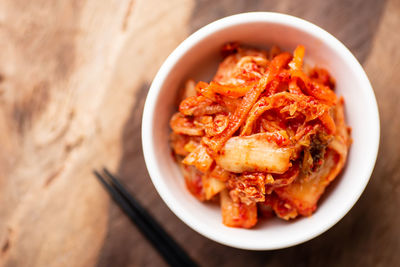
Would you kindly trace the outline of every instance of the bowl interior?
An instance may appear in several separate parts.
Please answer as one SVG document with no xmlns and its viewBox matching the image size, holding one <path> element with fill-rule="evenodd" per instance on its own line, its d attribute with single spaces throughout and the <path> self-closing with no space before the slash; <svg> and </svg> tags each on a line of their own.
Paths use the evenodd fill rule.
<svg viewBox="0 0 400 267">
<path fill-rule="evenodd" d="M 149 92 L 143 119 L 143 145 L 147 165 L 154 184 L 167 205 L 187 224 L 200 233 L 218 242 L 238 248 L 266 250 L 285 247 L 306 241 L 325 231 L 343 217 L 358 199 L 369 179 L 376 157 L 379 138 L 379 121 L 375 99 L 369 82 L 363 70 L 354 57 L 342 44 L 329 34 L 314 25 L 292 17 L 268 13 L 255 13 L 236 16 L 236 19 L 219 21 L 204 28 L 190 37 L 173 52 L 158 73 Z M 316 65 L 327 69 L 336 80 L 336 94 L 344 97 L 347 123 L 351 126 L 353 142 L 345 169 L 328 191 L 328 195 L 320 202 L 317 210 L 311 217 L 301 218 L 288 222 L 278 219 L 260 220 L 256 227 L 252 230 L 229 228 L 222 224 L 219 206 L 199 202 L 186 189 L 183 178 L 177 165 L 172 158 L 169 143 L 169 118 L 177 109 L 176 95 L 187 79 L 210 81 L 221 60 L 220 49 L 223 43 L 237 41 L 244 44 L 267 49 L 273 45 L 278 45 L 282 50 L 292 52 L 299 43 L 306 47 L 306 64 L 312 66 Z"/>
</svg>

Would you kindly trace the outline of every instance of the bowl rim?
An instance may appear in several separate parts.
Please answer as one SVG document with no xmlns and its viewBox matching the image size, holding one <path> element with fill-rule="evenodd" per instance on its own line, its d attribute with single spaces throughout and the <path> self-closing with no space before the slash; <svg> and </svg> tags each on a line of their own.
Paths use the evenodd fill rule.
<svg viewBox="0 0 400 267">
<path fill-rule="evenodd" d="M 192 34 L 186 39 L 169 55 L 160 68 L 155 77 L 150 87 L 145 103 L 142 120 L 142 147 L 144 155 L 145 163 L 151 179 L 156 189 L 160 196 L 174 214 L 188 226 L 200 234 L 219 243 L 236 248 L 251 250 L 271 250 L 284 248 L 296 245 L 310 240 L 323 233 L 332 227 L 344 217 L 351 209 L 355 204 L 361 195 L 369 181 L 374 168 L 378 153 L 380 138 L 380 126 L 378 105 L 370 82 L 364 70 L 358 61 L 345 45 L 343 44 L 332 35 L 314 24 L 305 20 L 290 15 L 273 12 L 247 12 L 225 17 L 215 21 L 201 28 Z M 233 241 L 226 241 L 222 235 L 216 236 L 210 233 L 204 226 L 188 218 L 184 210 L 179 207 L 164 184 L 161 171 L 155 160 L 155 148 L 153 142 L 153 136 L 152 127 L 156 100 L 164 82 L 171 70 L 183 55 L 189 51 L 194 45 L 209 35 L 227 28 L 249 23 L 267 23 L 282 24 L 308 33 L 321 40 L 340 54 L 345 57 L 365 87 L 364 89 L 369 101 L 372 101 L 370 107 L 374 116 L 368 119 L 373 126 L 374 132 L 370 133 L 374 138 L 375 142 L 370 144 L 372 153 L 369 157 L 368 167 L 366 165 L 363 173 L 364 178 L 360 179 L 359 186 L 350 199 L 342 204 L 343 206 L 337 216 L 325 221 L 313 229 L 307 231 L 307 233 L 294 240 L 277 242 L 274 244 L 262 244 L 249 242 L 243 243 L 243 240 Z"/>
</svg>

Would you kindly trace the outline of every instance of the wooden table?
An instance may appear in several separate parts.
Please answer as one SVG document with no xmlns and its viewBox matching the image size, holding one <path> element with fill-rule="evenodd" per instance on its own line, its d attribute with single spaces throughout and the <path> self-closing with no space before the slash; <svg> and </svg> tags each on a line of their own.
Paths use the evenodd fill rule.
<svg viewBox="0 0 400 267">
<path fill-rule="evenodd" d="M 165 266 L 164 262 L 109 198 L 91 174 L 92 169 L 105 165 L 117 173 L 146 207 L 202 266 L 396 266 L 400 265 L 400 145 L 398 132 L 400 128 L 400 49 L 400 0 L 289 1 L 179 0 L 162 1 L 150 0 L 117 0 L 109 1 L 87 0 L 58 1 L 48 0 L 2 0 L 0 6 L 0 266 Z M 148 88 L 157 70 L 170 52 L 190 33 L 213 20 L 232 14 L 256 10 L 288 13 L 308 20 L 326 29 L 347 45 L 366 69 L 375 91 L 381 115 L 381 145 L 376 167 L 371 180 L 360 200 L 345 218 L 324 234 L 304 244 L 282 250 L 263 252 L 244 251 L 227 247 L 206 239 L 187 227 L 167 208 L 154 189 L 145 168 L 141 146 L 140 128 L 143 105 Z"/>
</svg>

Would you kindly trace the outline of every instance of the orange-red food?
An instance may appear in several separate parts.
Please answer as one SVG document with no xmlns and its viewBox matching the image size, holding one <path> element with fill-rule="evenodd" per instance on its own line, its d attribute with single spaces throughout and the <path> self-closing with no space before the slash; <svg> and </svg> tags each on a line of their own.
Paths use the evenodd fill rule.
<svg viewBox="0 0 400 267">
<path fill-rule="evenodd" d="M 328 185 L 337 177 L 346 162 L 348 150 L 351 144 L 350 129 L 345 123 L 343 98 L 338 98 L 334 92 L 335 82 L 326 69 L 316 67 L 308 71 L 304 71 L 304 62 L 305 48 L 300 44 L 292 54 L 280 51 L 276 46 L 269 51 L 243 47 L 236 43 L 229 43 L 222 48 L 222 53 L 225 57 L 221 63 L 213 80 L 208 83 L 201 81 L 196 84 L 190 79 L 186 84 L 178 110 L 171 118 L 171 147 L 182 168 L 188 190 L 201 201 L 220 201 L 223 224 L 233 227 L 252 228 L 260 217 L 270 218 L 273 213 L 285 220 L 293 219 L 300 215 L 309 216 L 316 210 L 318 201 Z"/>
</svg>

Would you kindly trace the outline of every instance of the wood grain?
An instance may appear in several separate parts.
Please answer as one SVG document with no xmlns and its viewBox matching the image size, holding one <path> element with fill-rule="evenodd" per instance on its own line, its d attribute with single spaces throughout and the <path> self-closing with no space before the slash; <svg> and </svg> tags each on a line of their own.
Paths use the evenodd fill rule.
<svg viewBox="0 0 400 267">
<path fill-rule="evenodd" d="M 1 155 L 0 202 L 2 207 L 0 217 L 0 243 L 2 247 L 0 264 L 7 266 L 59 266 L 66 265 L 83 266 L 92 265 L 95 261 L 106 231 L 108 199 L 100 187 L 90 176 L 91 168 L 107 160 L 112 167 L 117 163 L 119 152 L 108 144 L 111 137 L 102 124 L 101 117 L 83 115 L 95 114 L 105 100 L 110 73 L 105 71 L 104 64 L 111 64 L 119 53 L 121 43 L 125 37 L 120 28 L 125 6 L 118 1 L 98 6 L 93 2 L 56 2 L 43 0 L 35 2 L 23 1 L 1 1 L 1 37 L 3 46 L 0 57 L 1 61 L 0 72 L 2 77 L 0 122 L 2 151 Z M 105 43 L 101 38 L 112 38 L 116 41 L 111 44 Z M 116 16 L 101 16 L 112 10 Z"/>
<path fill-rule="evenodd" d="M 186 34 L 183 30 L 170 34 L 181 18 L 178 12 L 185 9 L 184 0 L 171 3 L 176 11 L 170 14 L 165 11 L 167 6 L 155 2 L 109 1 L 100 4 L 96 1 L 23 1 L 1 1 L 0 6 L 0 38 L 3 45 L 0 54 L 1 93 L 0 132 L 2 152 L 0 156 L 0 266 L 93 266 L 97 260 L 99 251 L 103 243 L 107 227 L 109 198 L 91 174 L 92 169 L 106 164 L 109 168 L 115 168 L 122 154 L 121 141 L 122 130 L 136 97 L 135 93 L 144 79 L 149 79 L 170 51 Z M 156 52 L 162 39 L 165 50 L 161 53 L 150 54 L 146 47 Z M 151 24 L 158 25 L 160 30 L 147 31 L 146 27 Z M 172 21 L 168 27 L 159 27 L 164 20 Z"/>
<path fill-rule="evenodd" d="M 400 54 L 397 46 L 400 42 L 400 0 L 376 1 L 372 0 L 328 1 L 307 0 L 302 2 L 285 0 L 258 1 L 208 0 L 173 0 L 169 1 L 145 0 L 98 1 L 90 0 L 61 1 L 39 0 L 32 1 L 5 0 L 0 3 L 0 130 L 0 266 L 165 266 L 164 262 L 114 204 L 110 204 L 108 196 L 91 175 L 92 169 L 105 165 L 117 172 L 131 191 L 202 266 L 396 266 L 400 261 L 398 253 L 400 246 L 400 216 L 398 212 L 400 201 L 400 143 L 395 141 L 400 127 L 399 90 Z M 277 11 L 305 18 L 329 31 L 347 45 L 365 67 L 375 90 L 381 114 L 382 137 L 378 161 L 371 181 L 358 203 L 344 219 L 323 235 L 302 245 L 277 251 L 256 252 L 233 249 L 216 243 L 201 236 L 182 223 L 163 203 L 150 181 L 144 163 L 141 147 L 140 127 L 143 104 L 150 83 L 160 65 L 170 52 L 191 32 L 208 23 L 224 16 L 247 11 Z"/>
</svg>

